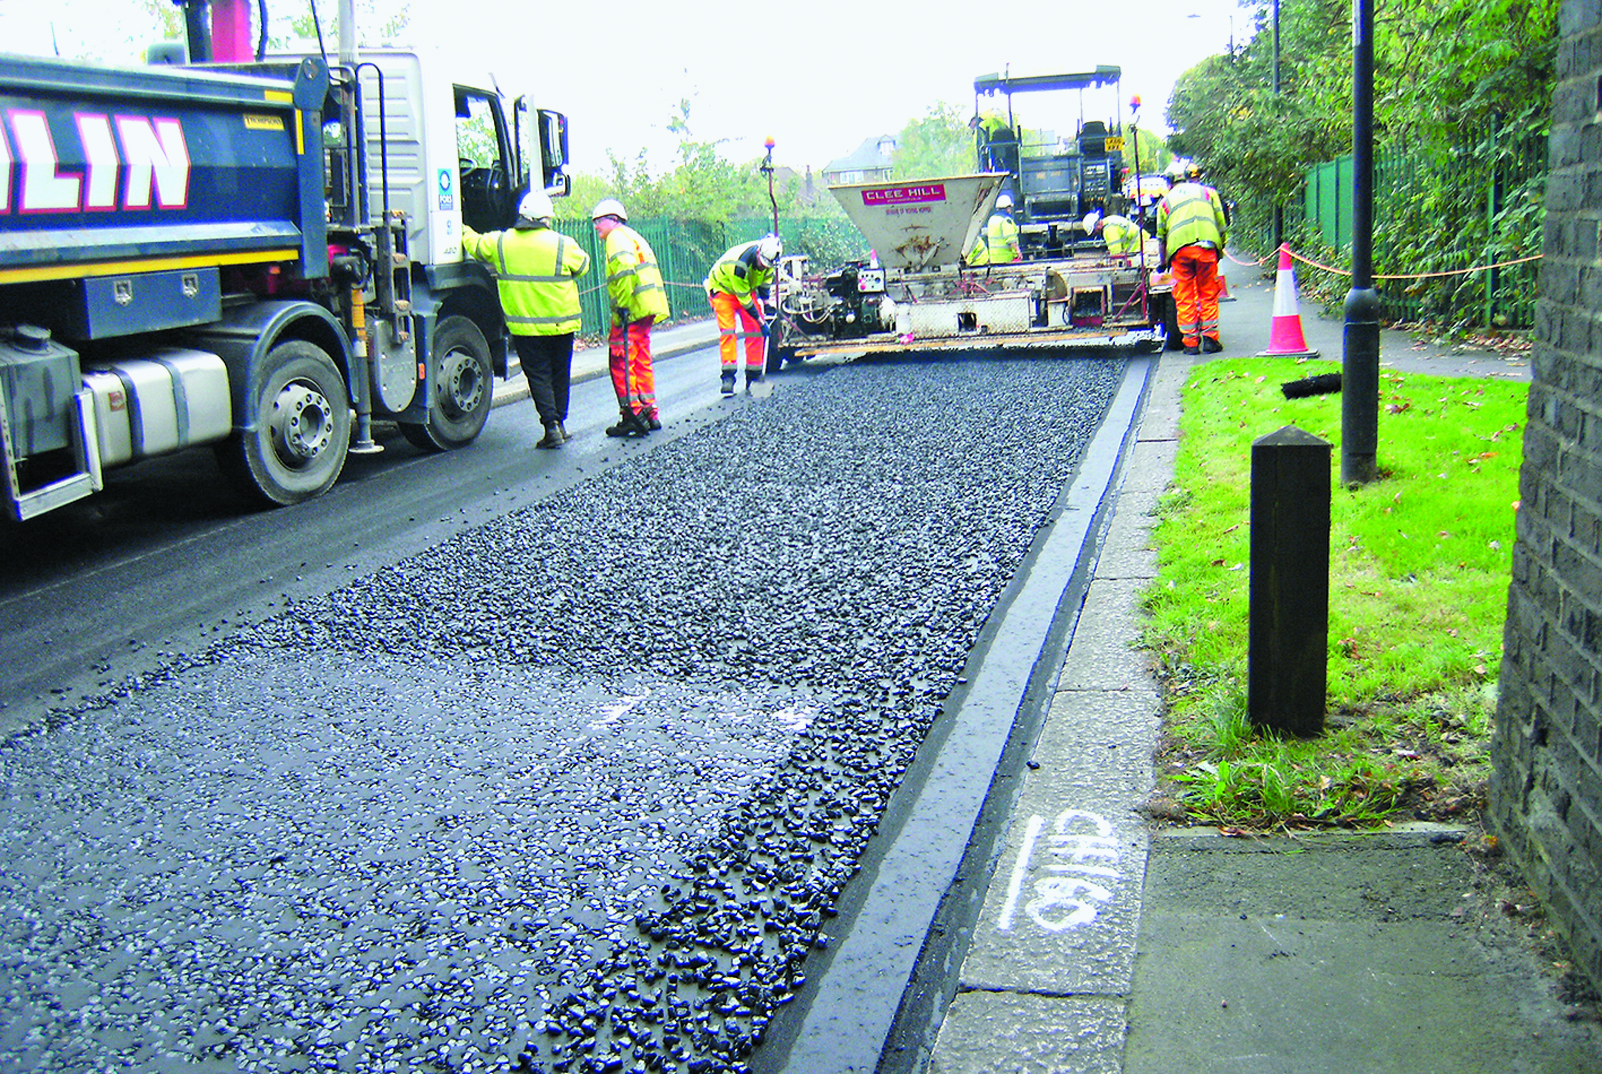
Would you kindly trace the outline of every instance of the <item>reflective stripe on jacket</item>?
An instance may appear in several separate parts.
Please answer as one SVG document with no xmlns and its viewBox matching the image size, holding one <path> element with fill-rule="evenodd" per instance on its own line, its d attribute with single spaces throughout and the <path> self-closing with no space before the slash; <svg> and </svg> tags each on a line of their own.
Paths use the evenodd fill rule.
<svg viewBox="0 0 1602 1074">
<path fill-rule="evenodd" d="M 1111 255 L 1126 255 L 1135 253 L 1139 249 L 1141 233 L 1139 227 L 1121 215 L 1110 215 L 1103 219 L 1103 236 Z"/>
<path fill-rule="evenodd" d="M 576 279 L 589 269 L 589 257 L 578 242 L 544 225 L 483 234 L 464 229 L 463 252 L 490 265 L 497 278 L 499 296 L 509 331 L 515 335 L 553 335 L 577 332 L 581 324 L 581 309 Z"/>
<path fill-rule="evenodd" d="M 669 315 L 669 303 L 654 251 L 640 234 L 625 225 L 617 225 L 606 235 L 605 244 L 607 267 L 607 287 L 612 307 L 623 312 L 629 323 L 652 317 L 665 321 Z"/>
<path fill-rule="evenodd" d="M 1213 188 L 1199 183 L 1185 182 L 1174 186 L 1159 203 L 1157 218 L 1157 234 L 1169 258 L 1184 246 L 1201 245 L 1220 250 L 1224 249 L 1228 225 L 1221 198 Z"/>
<path fill-rule="evenodd" d="M 754 241 L 733 247 L 714 263 L 704 284 L 708 292 L 733 294 L 743 307 L 751 307 L 754 293 L 764 299 L 768 297 L 769 289 L 775 278 L 773 267 L 762 267 L 757 264 L 758 243 Z"/>
<path fill-rule="evenodd" d="M 1020 259 L 1018 242 L 1019 228 L 1005 213 L 996 213 L 989 218 L 967 260 L 968 265 L 977 265 L 1009 263 Z"/>
</svg>

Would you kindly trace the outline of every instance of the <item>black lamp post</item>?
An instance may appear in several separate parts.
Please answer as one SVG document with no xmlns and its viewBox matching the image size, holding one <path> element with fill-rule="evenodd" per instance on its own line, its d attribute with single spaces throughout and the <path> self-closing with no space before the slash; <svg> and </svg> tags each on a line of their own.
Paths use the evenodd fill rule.
<svg viewBox="0 0 1602 1074">
<path fill-rule="evenodd" d="M 1280 0 L 1274 0 L 1272 8 L 1273 33 L 1272 52 L 1272 91 L 1276 98 L 1276 105 L 1281 91 L 1280 80 Z M 1283 211 L 1277 199 L 1272 214 L 1272 239 L 1273 249 L 1278 250 L 1284 242 L 1283 229 Z"/>
<path fill-rule="evenodd" d="M 1368 484 L 1377 478 L 1377 430 L 1380 344 L 1378 295 L 1374 287 L 1372 259 L 1373 191 L 1373 0 L 1353 0 L 1354 19 L 1352 285 L 1344 305 L 1341 476 L 1347 486 Z"/>
</svg>

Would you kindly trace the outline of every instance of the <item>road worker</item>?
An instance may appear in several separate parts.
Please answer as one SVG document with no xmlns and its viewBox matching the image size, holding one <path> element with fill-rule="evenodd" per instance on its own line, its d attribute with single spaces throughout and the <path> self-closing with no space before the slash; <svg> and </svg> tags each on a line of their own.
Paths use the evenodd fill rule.
<svg viewBox="0 0 1602 1074">
<path fill-rule="evenodd" d="M 1010 213 L 1013 203 L 1011 195 L 1003 191 L 996 199 L 995 210 L 980 233 L 979 238 L 966 260 L 970 266 L 1010 263 L 1022 259 L 1019 241 L 1019 230 Z"/>
<path fill-rule="evenodd" d="M 655 321 L 669 317 L 669 302 L 653 249 L 639 233 L 627 226 L 627 212 L 619 200 L 608 198 L 598 202 L 592 213 L 593 223 L 604 244 L 607 272 L 607 287 L 612 310 L 609 344 L 609 370 L 621 413 L 619 424 L 605 428 L 608 437 L 641 437 L 661 427 L 655 393 L 651 349 L 651 331 Z"/>
<path fill-rule="evenodd" d="M 1219 192 L 1201 182 L 1201 169 L 1193 164 L 1184 180 L 1172 187 L 1159 203 L 1157 218 L 1158 269 L 1172 269 L 1174 298 L 1185 354 L 1214 353 L 1222 350 L 1219 328 L 1219 261 L 1224 251 L 1229 222 Z"/>
<path fill-rule="evenodd" d="M 1101 236 L 1107 244 L 1108 254 L 1115 256 L 1131 256 L 1139 252 L 1142 235 L 1141 229 L 1122 214 L 1112 213 L 1104 215 L 1096 210 L 1087 215 L 1082 223 L 1087 233 Z"/>
<path fill-rule="evenodd" d="M 517 220 L 510 230 L 480 234 L 464 226 L 463 253 L 489 264 L 495 273 L 503 314 L 545 433 L 535 446 L 544 449 L 560 448 L 572 436 L 564 429 L 569 405 L 573 341 L 582 321 L 577 279 L 588 271 L 590 259 L 580 243 L 553 229 L 554 208 L 550 197 L 543 190 L 532 190 L 520 200 Z"/>
<path fill-rule="evenodd" d="M 1018 137 L 1003 118 L 993 112 L 986 111 L 975 114 L 969 122 L 969 128 L 975 132 L 977 158 L 981 170 L 1015 172 L 1017 168 L 1018 154 Z"/>
<path fill-rule="evenodd" d="M 721 395 L 733 396 L 736 385 L 740 340 L 744 341 L 747 392 L 764 377 L 770 311 L 764 308 L 776 279 L 776 268 L 782 253 L 782 243 L 778 236 L 770 234 L 758 240 L 737 245 L 724 253 L 713 265 L 704 283 L 718 325 L 721 366 Z"/>
</svg>

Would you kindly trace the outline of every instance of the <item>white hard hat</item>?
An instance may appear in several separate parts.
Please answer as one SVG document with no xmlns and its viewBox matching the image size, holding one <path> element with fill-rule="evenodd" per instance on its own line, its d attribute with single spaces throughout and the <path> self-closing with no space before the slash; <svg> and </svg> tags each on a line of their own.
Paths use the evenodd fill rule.
<svg viewBox="0 0 1602 1074">
<path fill-rule="evenodd" d="M 1007 209 L 1013 207 L 1013 199 L 1009 193 L 1003 192 L 997 197 L 995 205 L 999 209 Z"/>
<path fill-rule="evenodd" d="M 1099 211 L 1093 210 L 1086 214 L 1082 221 L 1082 227 L 1088 233 L 1093 233 L 1100 222 L 1102 218 Z"/>
<path fill-rule="evenodd" d="M 521 199 L 518 208 L 519 217 L 530 220 L 550 219 L 554 217 L 554 206 L 549 195 L 542 190 L 532 189 Z"/>
<path fill-rule="evenodd" d="M 621 202 L 612 198 L 606 198 L 596 204 L 592 213 L 592 220 L 597 220 L 609 216 L 615 217 L 619 220 L 624 222 L 628 220 L 627 212 Z"/>
<path fill-rule="evenodd" d="M 757 250 L 758 261 L 765 266 L 772 266 L 782 255 L 782 241 L 778 236 L 769 234 L 758 241 Z"/>
</svg>

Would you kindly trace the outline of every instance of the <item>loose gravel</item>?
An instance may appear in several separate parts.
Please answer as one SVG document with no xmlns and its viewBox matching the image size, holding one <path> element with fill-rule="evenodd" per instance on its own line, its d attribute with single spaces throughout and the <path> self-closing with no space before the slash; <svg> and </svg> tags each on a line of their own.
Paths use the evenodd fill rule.
<svg viewBox="0 0 1602 1074">
<path fill-rule="evenodd" d="M 776 1009 L 789 1001 L 884 808 L 1122 379 L 1121 361 L 856 363 L 782 384 L 714 424 L 654 449 L 617 444 L 633 457 L 591 479 L 275 618 L 6 745 L 0 787 L 0 1069 L 46 1070 L 740 1072 Z"/>
</svg>

